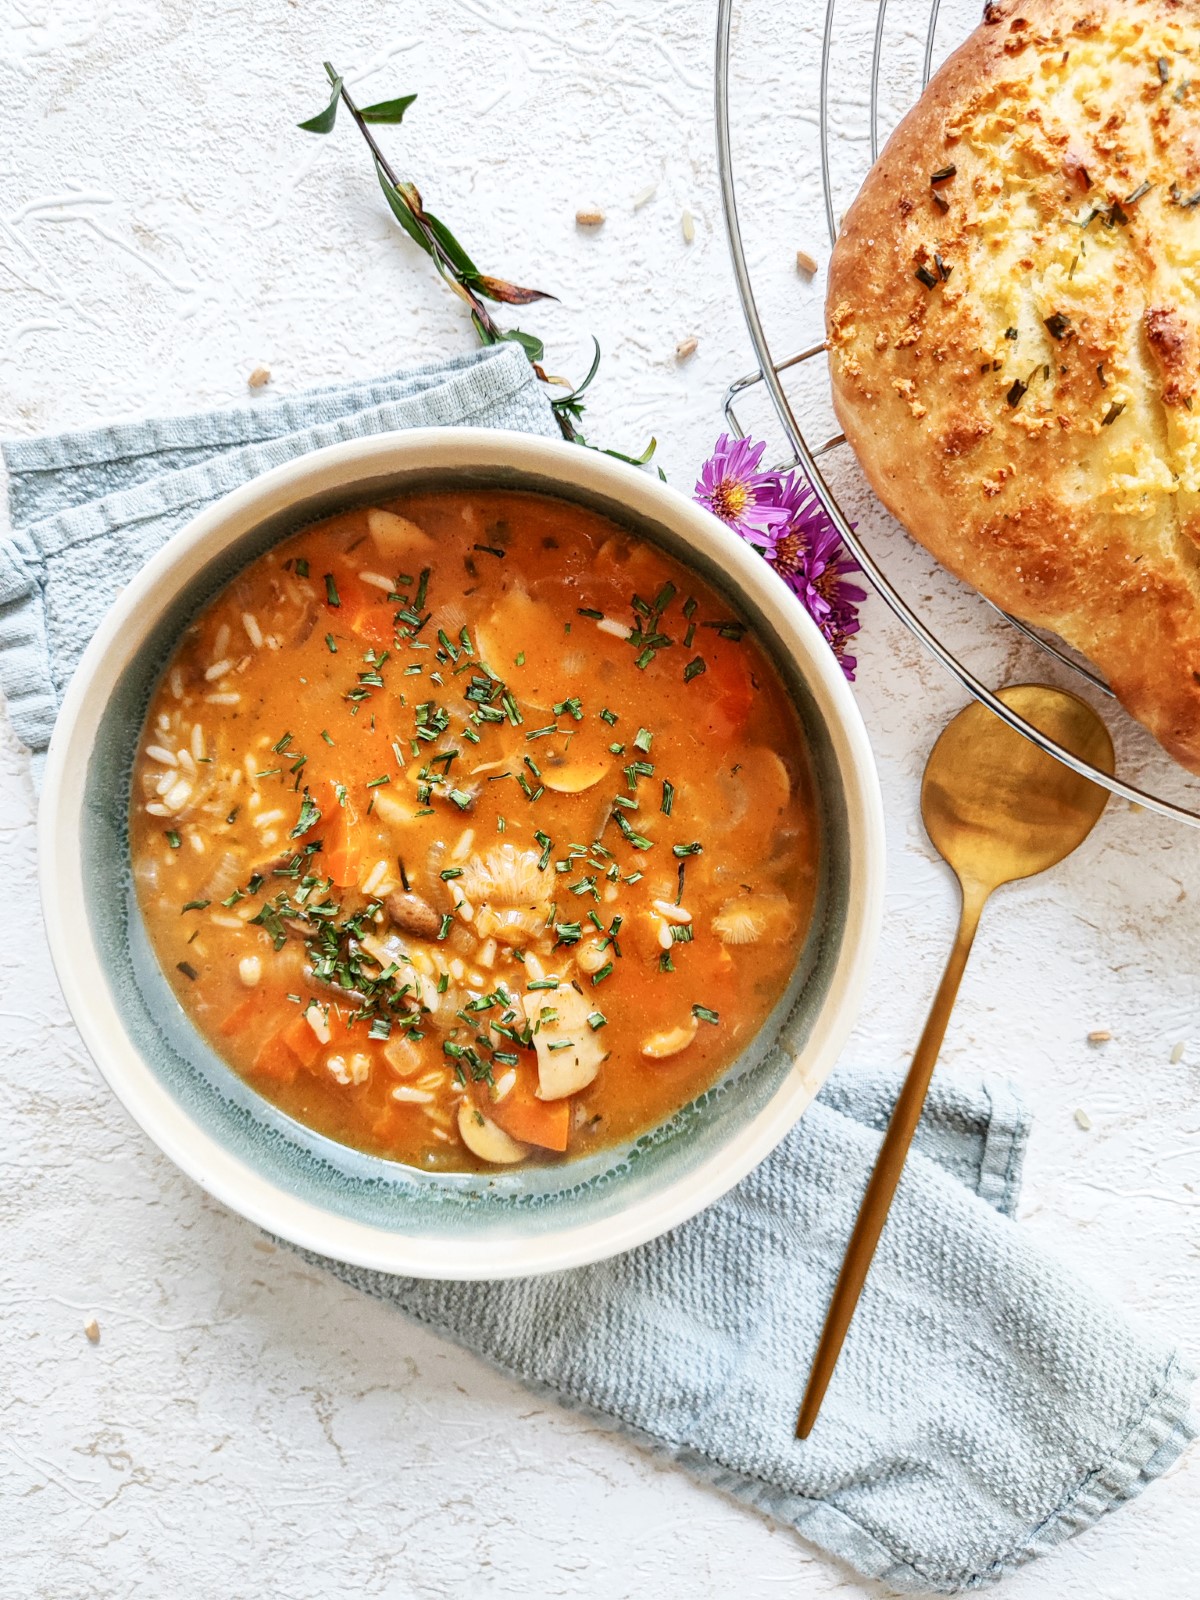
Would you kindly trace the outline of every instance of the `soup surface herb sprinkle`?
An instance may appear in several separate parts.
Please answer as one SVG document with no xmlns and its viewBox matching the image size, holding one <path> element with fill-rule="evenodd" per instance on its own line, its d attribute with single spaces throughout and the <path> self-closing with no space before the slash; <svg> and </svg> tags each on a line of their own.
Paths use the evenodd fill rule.
<svg viewBox="0 0 1200 1600">
<path fill-rule="evenodd" d="M 759 646 L 712 588 L 671 558 L 589 510 L 549 497 L 496 489 L 415 494 L 388 507 L 344 513 L 286 539 L 238 574 L 186 632 L 150 704 L 134 773 L 131 834 L 139 903 L 157 955 L 190 1019 L 232 1068 L 291 1116 L 335 1140 L 430 1170 L 477 1169 L 584 1154 L 652 1127 L 709 1085 L 748 1042 L 785 989 L 811 915 L 818 843 L 809 770 L 795 712 Z"/>
</svg>

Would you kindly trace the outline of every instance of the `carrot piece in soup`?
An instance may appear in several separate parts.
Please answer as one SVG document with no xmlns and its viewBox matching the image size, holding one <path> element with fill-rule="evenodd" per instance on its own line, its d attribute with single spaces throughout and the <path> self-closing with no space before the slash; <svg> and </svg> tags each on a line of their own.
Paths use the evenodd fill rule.
<svg viewBox="0 0 1200 1600">
<path fill-rule="evenodd" d="M 313 870 L 322 870 L 338 887 L 351 887 L 357 884 L 361 866 L 361 846 L 358 836 L 358 814 L 348 793 L 343 804 L 338 792 L 339 785 L 329 780 L 317 785 L 314 798 L 321 811 L 321 818 L 302 836 L 304 840 L 321 838 L 322 852 Z"/>
<path fill-rule="evenodd" d="M 346 614 L 346 620 L 350 630 L 367 643 L 380 647 L 390 646 L 393 642 L 395 631 L 392 619 L 394 607 L 385 601 L 381 604 L 376 600 L 355 608 Z M 380 594 L 379 600 L 384 600 Z"/>
<path fill-rule="evenodd" d="M 257 1053 L 253 1065 L 253 1073 L 282 1084 L 292 1084 L 300 1069 L 301 1061 L 285 1040 L 282 1034 L 276 1034 L 268 1038 Z"/>
<path fill-rule="evenodd" d="M 349 887 L 357 884 L 361 868 L 361 848 L 357 838 L 356 819 L 351 817 L 349 804 L 345 807 L 338 807 L 332 824 L 325 837 L 323 856 L 324 870 L 336 886 Z"/>
<path fill-rule="evenodd" d="M 309 1023 L 305 1013 L 301 1012 L 288 1023 L 276 1036 L 294 1056 L 299 1064 L 309 1068 L 315 1064 L 324 1047 Z"/>
<path fill-rule="evenodd" d="M 394 636 L 393 616 L 398 607 L 397 601 L 388 601 L 386 592 L 377 586 L 363 582 L 356 571 L 338 563 L 325 584 L 325 604 L 331 618 L 367 642 L 379 646 L 391 646 Z"/>
<path fill-rule="evenodd" d="M 694 688 L 706 696 L 701 715 L 712 733 L 729 741 L 745 727 L 754 699 L 754 688 L 745 650 L 734 641 L 720 640 L 719 644 L 706 648 L 706 673 L 694 681 Z"/>
<path fill-rule="evenodd" d="M 534 1093 L 535 1077 L 518 1072 L 517 1082 L 501 1100 L 492 1102 L 484 1090 L 481 1096 L 481 1107 L 489 1118 L 512 1138 L 560 1153 L 567 1149 L 571 1110 L 571 1100 L 541 1101 Z"/>
<path fill-rule="evenodd" d="M 267 1003 L 262 991 L 256 991 L 242 1000 L 217 1026 L 217 1032 L 226 1037 L 233 1037 L 242 1032 L 254 1022 Z"/>
</svg>

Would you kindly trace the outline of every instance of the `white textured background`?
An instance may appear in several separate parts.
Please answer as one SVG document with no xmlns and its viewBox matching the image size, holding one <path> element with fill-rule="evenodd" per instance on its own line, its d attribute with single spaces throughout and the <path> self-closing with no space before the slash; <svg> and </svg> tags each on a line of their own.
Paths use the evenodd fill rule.
<svg viewBox="0 0 1200 1600">
<path fill-rule="evenodd" d="M 710 0 L 424 0 L 419 6 L 330 0 L 0 0 L 0 431 L 15 433 L 244 398 L 247 373 L 265 363 L 279 392 L 462 347 L 460 310 L 389 220 L 350 126 L 323 143 L 292 128 L 323 101 L 321 58 L 329 55 L 368 99 L 419 90 L 410 123 L 384 137 L 486 269 L 557 291 L 562 301 L 526 317 L 548 338 L 552 368 L 580 375 L 594 330 L 606 351 L 591 427 L 602 441 L 634 448 L 655 431 L 669 476 L 685 485 L 716 434 L 723 385 L 751 365 L 721 235 L 710 117 Z M 231 1596 L 702 1595 L 875 1595 L 783 1531 L 518 1388 L 437 1339 L 278 1252 L 173 1171 L 125 1119 L 85 1056 L 59 995 L 38 926 L 31 785 L 23 752 L 0 731 L 3 884 L 0 1072 L 0 1593 L 5 1597 Z M 1116 803 L 1085 848 L 1056 874 L 1008 892 L 988 916 L 945 1052 L 946 1071 L 1005 1070 L 1018 1080 L 1038 1113 L 1021 1223 L 1129 1308 L 1200 1352 L 1200 1030 L 1196 1015 L 1198 838 Z M 932 734 L 963 698 L 876 604 L 868 608 L 859 697 L 880 758 L 892 849 L 886 939 L 853 1054 L 901 1063 L 916 1037 L 952 931 L 953 897 L 916 821 L 918 775 Z M 781 350 L 816 334 L 821 287 L 795 277 L 795 247 L 828 254 L 814 181 L 817 0 L 758 0 L 739 9 L 740 156 L 751 258 Z M 1012 1600 L 1174 1600 L 1200 1590 L 1200 1473 L 1193 1455 L 1129 1509 L 1006 1585 Z M 866 161 L 866 0 L 841 0 L 833 129 L 847 188 Z M 918 556 L 897 552 L 906 583 L 997 678 L 1037 669 Z M 892 105 L 909 96 L 921 0 L 892 0 L 884 80 Z M 1121 737 L 1131 769 L 1164 782 L 1165 766 L 1137 736 Z M 597 204 L 609 217 L 600 233 L 575 229 L 575 209 Z M 864 530 L 887 538 L 886 520 L 857 498 Z M 965 26 L 949 2 L 938 49 Z M 782 1350 L 800 1389 L 807 1352 Z M 681 365 L 673 349 L 691 335 L 700 350 Z M 94 1348 L 81 1331 L 94 1313 L 103 1335 Z M 697 219 L 690 248 L 680 229 L 685 206 Z M 632 198 L 654 182 L 657 194 L 635 215 Z M 852 464 L 832 469 L 854 494 Z"/>
</svg>

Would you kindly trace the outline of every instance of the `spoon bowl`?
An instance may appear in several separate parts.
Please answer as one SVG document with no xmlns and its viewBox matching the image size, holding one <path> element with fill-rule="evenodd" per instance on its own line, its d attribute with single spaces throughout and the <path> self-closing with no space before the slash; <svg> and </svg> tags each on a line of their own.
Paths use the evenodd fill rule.
<svg viewBox="0 0 1200 1600">
<path fill-rule="evenodd" d="M 928 758 L 921 791 L 922 818 L 931 841 L 962 882 L 993 887 L 1043 872 L 1063 859 L 1082 843 L 1104 809 L 1108 791 L 1068 768 L 1007 725 L 981 703 L 973 702 L 956 716 L 940 735 Z M 1017 685 L 1000 690 L 997 697 L 1039 730 L 1092 765 L 1111 773 L 1115 765 L 1110 733 L 1091 707 L 1071 693 L 1038 685 Z"/>
</svg>

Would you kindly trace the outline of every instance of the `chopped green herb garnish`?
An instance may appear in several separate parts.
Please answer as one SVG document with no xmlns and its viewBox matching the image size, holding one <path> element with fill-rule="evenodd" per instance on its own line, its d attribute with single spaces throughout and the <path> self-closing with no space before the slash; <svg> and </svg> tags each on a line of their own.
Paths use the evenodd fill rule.
<svg viewBox="0 0 1200 1600">
<path fill-rule="evenodd" d="M 636 748 L 648 754 L 650 750 L 652 739 L 652 733 L 643 727 L 638 730 L 633 742 Z"/>
<path fill-rule="evenodd" d="M 198 972 L 191 964 L 185 961 L 182 961 L 177 964 L 177 970 L 190 980 L 193 981 L 198 977 Z"/>
<path fill-rule="evenodd" d="M 670 816 L 675 792 L 674 787 L 668 780 L 662 780 L 662 792 L 661 810 L 664 815 Z"/>
<path fill-rule="evenodd" d="M 297 838 L 310 830 L 321 818 L 321 810 L 312 799 L 306 789 L 303 795 L 297 823 L 291 831 L 290 837 Z"/>
<path fill-rule="evenodd" d="M 592 975 L 592 985 L 596 986 L 609 976 L 614 971 L 614 964 L 610 961 L 600 968 L 596 973 Z"/>
<path fill-rule="evenodd" d="M 453 867 L 442 870 L 439 875 L 443 881 L 451 881 L 463 875 L 463 869 L 458 867 Z"/>
<path fill-rule="evenodd" d="M 191 910 L 199 910 L 208 907 L 212 902 L 208 899 L 200 899 L 198 900 L 191 900 L 183 905 L 181 914 Z"/>
<path fill-rule="evenodd" d="M 337 645 L 334 637 L 331 633 L 327 633 L 325 637 L 325 641 L 330 652 L 336 654 L 337 652 Z"/>
<path fill-rule="evenodd" d="M 285 732 L 283 736 L 272 747 L 273 753 L 283 753 L 291 742 L 293 737 L 290 732 Z"/>
<path fill-rule="evenodd" d="M 180 848 L 181 842 L 180 836 L 175 830 L 167 830 L 165 835 L 171 849 L 176 850 Z"/>
<path fill-rule="evenodd" d="M 295 572 L 299 577 L 307 579 L 309 576 L 309 564 L 306 558 L 297 558 L 294 563 Z"/>
<path fill-rule="evenodd" d="M 614 809 L 611 814 L 618 827 L 625 839 L 637 849 L 646 851 L 652 847 L 652 841 L 632 828 L 623 811 L 619 809 Z"/>
<path fill-rule="evenodd" d="M 440 941 L 446 940 L 453 922 L 452 916 L 448 913 L 443 913 L 440 929 L 436 937 Z"/>
<path fill-rule="evenodd" d="M 697 1004 L 692 1007 L 693 1016 L 699 1021 L 703 1021 L 715 1025 L 719 1023 L 719 1013 L 702 1005 Z"/>
<path fill-rule="evenodd" d="M 606 707 L 600 710 L 599 715 L 601 719 L 611 726 L 616 724 L 619 719 L 617 714 Z"/>
<path fill-rule="evenodd" d="M 339 608 L 341 603 L 333 573 L 325 573 L 324 578 L 327 602 L 330 607 Z"/>
<path fill-rule="evenodd" d="M 689 844 L 677 844 L 673 846 L 673 854 L 677 857 L 685 857 L 702 853 L 702 845 L 698 842 L 694 842 Z"/>
<path fill-rule="evenodd" d="M 534 839 L 541 847 L 541 854 L 538 864 L 540 870 L 545 870 L 549 862 L 552 850 L 552 839 L 541 830 L 535 832 Z"/>
<path fill-rule="evenodd" d="M 697 656 L 686 664 L 683 676 L 685 682 L 689 682 L 706 671 L 706 663 L 702 657 Z"/>
</svg>

